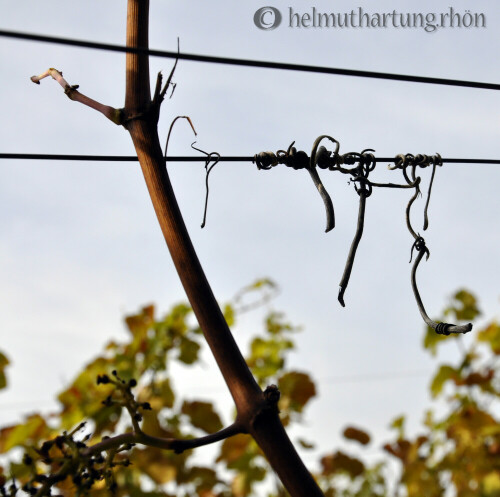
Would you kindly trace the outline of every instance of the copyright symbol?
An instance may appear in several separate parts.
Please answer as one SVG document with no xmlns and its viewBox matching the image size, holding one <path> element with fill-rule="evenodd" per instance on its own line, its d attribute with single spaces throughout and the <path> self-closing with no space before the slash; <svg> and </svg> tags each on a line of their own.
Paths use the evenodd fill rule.
<svg viewBox="0 0 500 497">
<path fill-rule="evenodd" d="M 267 6 L 268 7 L 263 7 L 257 10 L 254 15 L 254 23 L 259 29 L 266 30 L 272 30 L 276 28 L 281 24 L 282 18 L 281 12 L 277 9 L 273 7 Z"/>
</svg>

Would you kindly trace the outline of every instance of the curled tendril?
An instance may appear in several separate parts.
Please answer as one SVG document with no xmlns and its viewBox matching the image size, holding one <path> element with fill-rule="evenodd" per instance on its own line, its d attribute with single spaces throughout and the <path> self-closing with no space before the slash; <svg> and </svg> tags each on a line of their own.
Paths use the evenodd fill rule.
<svg viewBox="0 0 500 497">
<path fill-rule="evenodd" d="M 414 185 L 415 192 L 408 202 L 406 210 L 406 221 L 408 229 L 412 235 L 416 240 L 420 236 L 416 233 L 411 224 L 411 217 L 410 215 L 412 206 L 415 201 L 420 193 L 420 189 L 419 186 L 421 178 L 420 177 L 409 183 Z"/>
<path fill-rule="evenodd" d="M 209 184 L 208 182 L 210 173 L 215 166 L 220 160 L 221 156 L 218 152 L 212 152 L 208 153 L 194 146 L 195 142 L 191 143 L 191 148 L 202 153 L 206 155 L 205 165 L 206 173 L 206 179 L 205 183 L 206 187 L 206 191 L 204 211 L 203 220 L 200 228 L 204 228 L 206 224 L 207 209 L 208 205 L 209 189 Z M 210 165 L 211 161 L 213 163 Z"/>
<path fill-rule="evenodd" d="M 279 164 L 283 164 L 296 170 L 301 169 L 306 169 L 309 173 L 314 184 L 319 192 L 324 204 L 326 212 L 327 220 L 326 232 L 330 231 L 334 227 L 335 223 L 334 213 L 332 201 L 321 180 L 316 170 L 316 156 L 318 145 L 322 138 L 327 136 L 326 135 L 317 139 L 313 148 L 313 152 L 310 159 L 304 151 L 298 151 L 294 145 L 295 141 L 290 144 L 287 150 L 278 150 L 276 154 L 272 152 L 262 152 L 254 156 L 254 161 L 257 165 L 258 169 L 268 170 Z M 339 143 L 331 137 L 327 137 L 337 144 L 337 152 Z M 326 151 L 323 146 L 322 154 Z M 325 157 L 322 156 L 322 161 Z"/>
<path fill-rule="evenodd" d="M 419 235 L 417 235 L 417 237 L 414 242 L 412 246 L 410 256 L 410 262 L 409 260 L 410 264 L 413 258 L 413 253 L 415 249 L 419 252 L 424 251 L 425 256 L 426 254 L 426 259 L 428 260 L 430 256 L 430 252 L 425 243 L 425 239 Z"/>
<path fill-rule="evenodd" d="M 357 226 L 355 235 L 351 244 L 343 275 L 339 285 L 338 302 L 345 308 L 344 294 L 348 284 L 352 270 L 357 249 L 362 237 L 364 226 L 365 210 L 367 197 L 371 195 L 372 191 L 371 186 L 365 182 L 366 180 L 359 178 L 360 186 L 358 189 L 355 184 L 356 191 L 359 196 L 359 202 Z M 356 179 L 352 181 L 359 181 Z"/>
<path fill-rule="evenodd" d="M 332 153 L 335 160 L 339 155 L 338 155 L 340 144 L 337 140 L 332 137 L 328 135 L 320 135 L 315 141 L 313 145 L 310 162 L 311 167 L 317 166 L 323 169 L 329 168 L 330 163 L 331 165 L 331 160 L 326 160 L 329 159 Z M 335 144 L 335 150 L 331 152 L 326 151 L 326 148 L 322 147 L 319 148 L 320 143 L 325 139 L 329 140 Z M 318 155 L 318 151 L 321 153 Z M 334 160 L 334 164 L 336 161 Z"/>
<path fill-rule="evenodd" d="M 195 136 L 197 136 L 197 133 L 191 120 L 189 116 L 177 116 L 172 122 L 169 128 L 169 130 L 165 146 L 164 155 L 165 161 L 167 157 L 167 152 L 170 138 L 173 128 L 176 122 L 180 119 L 185 119 L 188 121 Z"/>
<path fill-rule="evenodd" d="M 253 161 L 256 163 L 258 170 L 268 170 L 275 166 L 279 164 L 278 158 L 274 152 L 270 151 L 262 152 L 255 154 Z"/>
<path fill-rule="evenodd" d="M 327 191 L 324 187 L 318 174 L 315 168 L 307 168 L 308 172 L 322 199 L 325 207 L 327 221 L 326 222 L 326 227 L 325 232 L 331 231 L 335 226 L 335 218 L 333 204 L 331 199 Z"/>
<path fill-rule="evenodd" d="M 361 240 L 364 228 L 364 224 L 366 204 L 366 199 L 373 193 L 373 188 L 368 179 L 369 174 L 375 167 L 375 161 L 374 156 L 370 153 L 373 149 L 364 149 L 357 159 L 359 163 L 357 170 L 358 175 L 350 178 L 359 197 L 359 203 L 357 225 L 355 235 L 352 242 L 341 281 L 339 285 L 338 301 L 345 308 L 344 296 L 351 274 L 357 249 Z"/>
<path fill-rule="evenodd" d="M 327 219 L 325 232 L 331 231 L 335 226 L 335 217 L 333 203 L 328 193 L 324 187 L 316 170 L 316 166 L 317 166 L 323 169 L 327 168 L 331 153 L 327 153 L 326 148 L 322 147 L 318 156 L 318 150 L 320 143 L 326 138 L 336 145 L 333 153 L 333 157 L 338 157 L 338 152 L 340 147 L 340 143 L 332 137 L 328 135 L 320 135 L 315 141 L 312 148 L 308 170 L 312 180 L 319 192 L 325 206 L 326 216 Z"/>
<path fill-rule="evenodd" d="M 408 229 L 414 240 L 410 256 L 410 264 L 415 249 L 418 253 L 412 268 L 411 283 L 419 310 L 426 323 L 439 334 L 462 333 L 469 332 L 473 325 L 458 326 L 446 323 L 436 323 L 427 316 L 420 297 L 416 282 L 416 271 L 424 255 L 429 258 L 430 252 L 420 234 L 416 232 L 411 223 L 411 210 L 415 201 L 421 193 L 421 177 L 417 175 L 417 168 L 433 167 L 424 212 L 424 231 L 429 226 L 428 210 L 436 167 L 442 165 L 443 161 L 440 155 L 408 154 L 399 154 L 394 159 L 394 164 L 388 166 L 390 170 L 401 169 L 405 180 L 403 184 L 391 183 L 376 183 L 369 180 L 369 174 L 375 169 L 377 160 L 373 154 L 374 149 L 365 149 L 361 153 L 351 152 L 341 155 L 339 151 L 340 143 L 329 135 L 322 135 L 315 139 L 309 161 L 305 152 L 297 152 L 293 143 L 286 150 L 280 150 L 275 154 L 271 152 L 262 152 L 253 158 L 259 169 L 270 169 L 280 163 L 295 169 L 307 169 L 323 200 L 327 214 L 327 232 L 333 228 L 335 223 L 333 205 L 320 179 L 316 168 L 325 169 L 350 175 L 359 199 L 357 227 L 350 249 L 339 288 L 338 301 L 345 307 L 344 294 L 350 278 L 357 249 L 363 233 L 366 201 L 376 187 L 413 189 L 414 192 L 406 207 L 406 221 Z M 334 151 L 327 150 L 321 143 L 325 138 L 334 144 Z"/>
<path fill-rule="evenodd" d="M 428 227 L 429 223 L 428 216 L 428 210 L 431 194 L 434 178 L 437 166 L 442 166 L 442 159 L 439 153 L 435 155 L 436 160 L 433 161 L 432 167 L 433 167 L 430 181 L 428 191 L 426 203 L 424 210 L 424 227 L 423 225 L 424 232 Z"/>
<path fill-rule="evenodd" d="M 412 268 L 411 275 L 411 282 L 412 288 L 417 304 L 418 308 L 423 319 L 428 326 L 436 331 L 437 334 L 448 335 L 452 333 L 463 334 L 472 330 L 472 324 L 470 323 L 463 325 L 457 325 L 443 322 L 441 323 L 437 323 L 429 318 L 426 312 L 420 296 L 416 281 L 416 271 L 424 255 L 429 256 L 429 251 L 426 246 L 425 241 L 422 237 L 418 237 L 415 241 L 412 248 L 416 249 L 418 253 Z"/>
<path fill-rule="evenodd" d="M 292 142 L 286 151 L 284 150 L 278 150 L 276 154 L 270 151 L 262 152 L 255 155 L 253 160 L 256 164 L 258 169 L 268 170 L 279 164 L 283 164 L 296 170 L 301 169 L 307 169 L 309 165 L 309 159 L 306 153 L 302 151 L 299 151 L 293 146 L 295 142 Z"/>
</svg>

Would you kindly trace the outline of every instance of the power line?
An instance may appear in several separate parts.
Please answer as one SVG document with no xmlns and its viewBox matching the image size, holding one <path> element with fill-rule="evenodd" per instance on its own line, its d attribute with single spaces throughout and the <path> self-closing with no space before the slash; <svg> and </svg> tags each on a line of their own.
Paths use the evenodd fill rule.
<svg viewBox="0 0 500 497">
<path fill-rule="evenodd" d="M 138 160 L 137 156 L 105 155 L 83 155 L 47 154 L 0 153 L 0 159 L 16 159 L 39 160 L 49 160 L 60 161 L 64 160 L 71 161 L 86 161 L 119 162 L 137 162 Z M 206 157 L 202 156 L 169 156 L 166 161 L 177 162 L 206 162 Z M 254 159 L 253 156 L 226 156 L 219 159 L 220 162 L 250 162 Z"/>
<path fill-rule="evenodd" d="M 330 74 L 378 79 L 390 80 L 473 88 L 496 90 L 500 90 L 500 84 L 469 81 L 430 77 L 408 75 L 346 69 L 298 64 L 234 58 L 211 56 L 150 49 L 128 47 L 119 45 L 57 37 L 28 33 L 0 30 L 0 36 L 4 37 L 73 46 L 124 53 L 130 53 L 147 54 L 151 56 L 167 58 L 176 58 L 183 60 L 229 65 L 297 71 L 313 73 Z"/>
<path fill-rule="evenodd" d="M 137 156 L 109 155 L 48 154 L 10 153 L 0 153 L 0 159 L 29 160 L 75 161 L 108 162 L 138 162 Z M 500 165 L 500 159 L 484 159 L 462 158 L 442 158 L 442 163 L 469 164 L 483 164 Z M 205 162 L 207 157 L 201 156 L 170 156 L 165 159 L 169 162 Z M 255 158 L 252 156 L 221 156 L 218 162 L 252 162 Z M 395 157 L 377 157 L 373 160 L 378 163 L 390 163 L 395 161 Z"/>
</svg>

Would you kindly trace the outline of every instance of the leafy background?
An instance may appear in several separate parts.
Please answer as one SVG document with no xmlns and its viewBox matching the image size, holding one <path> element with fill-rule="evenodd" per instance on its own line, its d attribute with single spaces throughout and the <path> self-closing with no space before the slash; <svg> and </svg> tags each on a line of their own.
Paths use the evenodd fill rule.
<svg viewBox="0 0 500 497">
<path fill-rule="evenodd" d="M 405 414 L 394 418 L 390 424 L 393 434 L 383 446 L 384 455 L 373 462 L 353 451 L 353 446 L 370 447 L 371 435 L 355 425 L 342 427 L 343 443 L 322 456 L 313 470 L 326 495 L 350 497 L 401 495 L 416 496 L 469 496 L 498 497 L 500 493 L 500 423 L 498 417 L 500 390 L 500 325 L 494 320 L 477 332 L 468 348 L 460 336 L 441 337 L 428 327 L 422 345 L 434 357 L 445 347 L 460 345 L 461 357 L 457 364 L 438 364 L 429 389 L 435 403 L 423 413 L 417 436 L 407 434 Z M 10 455 L 10 464 L 0 471 L 0 484 L 11 487 L 7 477 L 16 476 L 19 485 L 31 487 L 33 476 L 57 467 L 57 454 L 50 448 L 51 464 L 45 463 L 39 449 L 46 440 L 52 439 L 63 430 L 70 431 L 83 420 L 89 421 L 79 438 L 89 445 L 131 427 L 124 410 L 116 404 L 100 400 L 114 394 L 113 384 L 96 380 L 116 369 L 120 378 L 138 380 L 136 400 L 149 403 L 147 410 L 142 411 L 141 427 L 145 433 L 159 437 L 187 438 L 217 431 L 224 427 L 219 405 L 197 399 L 177 388 L 178 378 L 171 375 L 171 365 L 176 362 L 191 367 L 199 361 L 203 340 L 198 327 L 191 324 L 191 309 L 185 304 L 177 304 L 163 317 L 158 317 L 154 306 L 148 306 L 125 318 L 128 334 L 126 341 L 108 343 L 103 353 L 88 364 L 58 397 L 59 411 L 48 417 L 33 413 L 21 423 L 0 429 L 0 453 Z M 94 482 L 91 495 L 107 495 L 112 480 L 118 495 L 165 495 L 211 497 L 282 496 L 287 494 L 274 479 L 258 447 L 248 435 L 237 435 L 209 449 L 215 456 L 215 461 L 197 457 L 199 449 L 176 454 L 155 448 L 133 447 L 117 460 L 111 477 Z M 263 331 L 252 339 L 246 360 L 261 385 L 278 384 L 281 394 L 279 406 L 283 423 L 295 434 L 296 442 L 305 451 L 313 449 L 315 443 L 296 436 L 310 400 L 317 395 L 315 382 L 310 372 L 291 368 L 288 359 L 298 328 L 287 321 L 283 313 L 267 307 L 263 322 Z M 461 289 L 443 313 L 459 321 L 474 320 L 480 313 L 475 296 Z M 76 495 L 90 473 L 82 472 L 57 484 L 63 495 Z M 245 289 L 246 294 L 277 286 L 270 280 L 260 280 Z M 233 302 L 225 305 L 227 319 L 233 326 L 239 310 Z M 17 447 L 24 450 L 23 462 L 15 461 Z M 342 428 L 333 424 L 330 429 Z"/>
</svg>

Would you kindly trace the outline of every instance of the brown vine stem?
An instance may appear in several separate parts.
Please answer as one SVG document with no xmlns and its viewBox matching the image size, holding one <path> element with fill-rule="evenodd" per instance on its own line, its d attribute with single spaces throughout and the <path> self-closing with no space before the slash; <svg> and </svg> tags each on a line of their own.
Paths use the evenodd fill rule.
<svg viewBox="0 0 500 497">
<path fill-rule="evenodd" d="M 157 132 L 158 108 L 151 108 L 150 84 L 148 56 L 143 53 L 126 53 L 126 78 L 125 119 L 129 118 L 126 125 L 134 144 L 152 202 L 162 231 L 174 263 L 191 305 L 236 405 L 239 420 L 260 446 L 292 497 L 318 497 L 323 495 L 319 488 L 297 454 L 280 421 L 277 409 L 269 409 L 266 399 L 247 366 L 218 305 L 193 247 L 174 194 L 167 172 Z M 149 0 L 128 0 L 127 25 L 127 47 L 148 49 L 148 24 Z M 129 116 L 141 116 L 136 119 Z"/>
<path fill-rule="evenodd" d="M 177 203 L 167 172 L 157 133 L 157 122 L 149 117 L 156 116 L 156 112 L 147 112 L 151 104 L 150 97 L 148 56 L 127 53 L 125 115 L 141 116 L 140 118 L 132 119 L 126 125 L 134 143 L 153 205 L 166 242 L 179 275 L 200 325 L 214 354 L 239 409 L 243 409 L 248 403 L 247 399 L 260 394 L 260 389 L 253 378 L 230 332 L 205 276 L 192 244 Z M 127 46 L 148 48 L 148 1 L 140 0 L 128 0 Z"/>
</svg>

